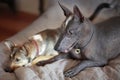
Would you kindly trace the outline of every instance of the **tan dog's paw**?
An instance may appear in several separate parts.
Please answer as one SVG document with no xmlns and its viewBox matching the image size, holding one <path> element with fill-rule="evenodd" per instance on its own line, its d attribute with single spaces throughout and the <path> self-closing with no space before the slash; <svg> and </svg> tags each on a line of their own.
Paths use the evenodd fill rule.
<svg viewBox="0 0 120 80">
<path fill-rule="evenodd" d="M 35 64 L 38 66 L 44 66 L 46 63 L 47 62 L 41 61 Z"/>
</svg>

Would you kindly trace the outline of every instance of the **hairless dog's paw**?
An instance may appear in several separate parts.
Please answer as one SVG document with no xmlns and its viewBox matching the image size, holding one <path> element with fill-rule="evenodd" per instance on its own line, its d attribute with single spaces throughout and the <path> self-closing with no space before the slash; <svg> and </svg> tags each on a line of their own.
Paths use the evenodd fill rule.
<svg viewBox="0 0 120 80">
<path fill-rule="evenodd" d="M 78 74 L 79 72 L 80 71 L 76 68 L 73 68 L 69 70 L 64 73 L 64 76 L 67 77 L 72 77 Z"/>
</svg>

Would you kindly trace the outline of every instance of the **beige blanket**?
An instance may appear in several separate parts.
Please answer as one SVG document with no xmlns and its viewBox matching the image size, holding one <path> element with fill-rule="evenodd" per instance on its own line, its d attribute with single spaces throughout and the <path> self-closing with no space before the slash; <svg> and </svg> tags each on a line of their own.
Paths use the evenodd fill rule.
<svg viewBox="0 0 120 80">
<path fill-rule="evenodd" d="M 4 51 L 7 51 L 5 46 L 1 43 L 0 46 L 3 46 L 1 47 L 0 48 L 0 60 L 1 62 L 0 67 L 1 65 L 0 70 L 0 80 L 72 80 L 70 79 L 75 80 L 120 80 L 120 56 L 119 56 L 115 59 L 109 62 L 109 64 L 103 67 L 97 67 L 87 68 L 74 77 L 72 78 L 65 78 L 63 74 L 64 71 L 72 67 L 78 63 L 80 61 L 70 60 L 65 59 L 57 61 L 51 64 L 46 65 L 43 67 L 36 66 L 26 67 L 21 67 L 17 69 L 16 69 L 14 73 L 8 73 L 3 71 L 3 68 L 8 59 L 7 55 L 10 53 Z M 7 54 L 4 54 L 5 53 Z"/>
</svg>

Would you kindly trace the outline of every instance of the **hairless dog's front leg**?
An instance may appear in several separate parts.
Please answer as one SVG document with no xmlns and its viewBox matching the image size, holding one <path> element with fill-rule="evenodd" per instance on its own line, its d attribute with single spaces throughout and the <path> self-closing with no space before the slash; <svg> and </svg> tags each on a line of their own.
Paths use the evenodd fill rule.
<svg viewBox="0 0 120 80">
<path fill-rule="evenodd" d="M 85 60 L 87 61 L 82 61 L 81 63 L 69 70 L 64 73 L 65 77 L 72 77 L 76 75 L 81 71 L 86 68 L 91 67 L 93 67 L 102 66 L 106 64 L 106 61 L 97 61 Z"/>
</svg>

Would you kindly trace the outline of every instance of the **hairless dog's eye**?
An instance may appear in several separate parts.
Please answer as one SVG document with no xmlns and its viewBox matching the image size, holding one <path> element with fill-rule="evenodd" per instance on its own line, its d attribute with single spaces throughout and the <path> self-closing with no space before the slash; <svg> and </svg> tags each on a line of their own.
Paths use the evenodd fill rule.
<svg viewBox="0 0 120 80">
<path fill-rule="evenodd" d="M 71 35 L 73 34 L 73 31 L 72 30 L 68 30 L 68 34 Z"/>
</svg>

